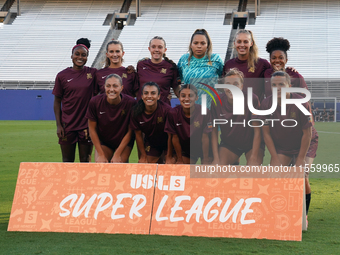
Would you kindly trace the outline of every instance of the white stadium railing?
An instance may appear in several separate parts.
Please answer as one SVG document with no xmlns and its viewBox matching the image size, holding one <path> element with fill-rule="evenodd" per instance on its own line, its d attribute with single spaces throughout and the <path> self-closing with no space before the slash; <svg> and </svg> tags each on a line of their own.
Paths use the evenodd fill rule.
<svg viewBox="0 0 340 255">
<path fill-rule="evenodd" d="M 125 26 L 119 38 L 123 43 L 126 54 L 124 55 L 126 65 L 136 65 L 137 61 L 145 57 L 151 57 L 148 48 L 150 39 L 155 36 L 162 36 L 165 40 L 167 44 L 167 56 L 177 63 L 179 59 L 183 54 L 187 53 L 192 33 L 198 28 L 202 28 L 206 29 L 211 37 L 213 44 L 213 52 L 218 54 L 224 59 L 229 41 L 229 37 L 231 29 L 231 25 L 223 25 L 225 13 L 230 12 L 238 7 L 238 0 L 231 1 L 227 0 L 207 1 L 209 0 L 193 1 L 165 0 L 161 1 L 143 0 L 141 8 L 142 15 L 136 21 L 134 26 Z M 135 8 L 135 0 L 131 5 L 130 12 L 134 12 Z"/>
<path fill-rule="evenodd" d="M 288 65 L 295 68 L 307 79 L 316 79 L 320 78 L 327 79 L 340 79 L 340 72 L 339 74 L 340 62 L 338 59 L 340 52 L 340 44 L 338 43 L 340 39 L 340 1 L 336 0 L 326 0 L 322 1 L 316 0 L 296 0 L 292 1 L 280 0 L 261 0 L 261 15 L 257 17 L 255 26 L 247 26 L 247 28 L 253 31 L 260 50 L 260 57 L 268 59 L 269 56 L 265 49 L 267 42 L 274 37 L 283 37 L 289 40 L 291 45 L 291 49 L 288 53 Z M 250 11 L 254 11 L 254 6 L 248 6 Z"/>
<path fill-rule="evenodd" d="M 109 27 L 101 25 L 105 22 L 106 15 L 120 9 L 123 1 L 119 0 L 112 1 L 78 0 L 61 1 L 53 0 L 21 0 L 21 15 L 16 18 L 12 25 L 4 25 L 0 30 L 0 80 L 9 80 L 16 81 L 20 80 L 29 81 L 53 81 L 57 73 L 63 69 L 72 65 L 70 57 L 72 48 L 78 38 L 85 37 L 89 38 L 92 42 L 87 65 L 91 65 L 97 54 L 106 36 Z M 10 11 L 16 12 L 16 1 Z"/>
<path fill-rule="evenodd" d="M 111 1 L 79 0 L 62 1 L 54 0 L 20 0 L 22 15 L 16 18 L 12 25 L 3 25 L 0 30 L 0 80 L 19 81 L 53 81 L 57 72 L 72 64 L 70 59 L 71 49 L 77 39 L 81 37 L 87 37 L 92 40 L 92 44 L 87 65 L 91 65 L 95 58 L 110 27 L 102 25 L 107 15 L 121 8 L 122 0 Z M 261 15 L 257 17 L 255 25 L 248 25 L 247 28 L 253 31 L 260 50 L 260 56 L 266 59 L 270 58 L 265 50 L 266 43 L 275 36 L 288 38 L 291 44 L 291 49 L 288 53 L 288 66 L 293 66 L 308 80 L 318 79 L 333 80 L 340 80 L 338 56 L 340 52 L 340 2 L 336 0 L 297 0 L 293 1 L 277 0 L 261 0 Z M 155 35 L 162 36 L 167 42 L 167 57 L 177 62 L 181 55 L 187 52 L 191 35 L 196 28 L 206 28 L 213 40 L 213 52 L 219 54 L 224 59 L 228 44 L 231 26 L 223 24 L 225 13 L 231 12 L 237 8 L 239 0 L 218 0 L 214 1 L 206 0 L 189 1 L 173 0 L 142 0 L 142 16 L 138 18 L 133 26 L 125 26 L 119 38 L 124 43 L 125 57 L 124 65 L 135 65 L 139 59 L 150 56 L 148 49 L 149 40 Z M 249 0 L 247 8 L 250 12 L 254 11 L 254 2 Z M 130 6 L 130 13 L 135 13 L 135 1 Z M 16 13 L 16 1 L 11 10 Z"/>
</svg>

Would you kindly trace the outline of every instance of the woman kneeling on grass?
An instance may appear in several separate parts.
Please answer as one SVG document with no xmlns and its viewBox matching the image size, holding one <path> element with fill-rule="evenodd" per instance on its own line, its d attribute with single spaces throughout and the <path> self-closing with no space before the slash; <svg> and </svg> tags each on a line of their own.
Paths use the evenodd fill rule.
<svg viewBox="0 0 340 255">
<path fill-rule="evenodd" d="M 160 89 L 157 83 L 153 82 L 148 82 L 143 85 L 142 90 L 141 98 L 133 109 L 132 117 L 130 123 L 131 129 L 135 131 L 137 147 L 140 152 L 140 156 L 139 163 L 163 163 L 166 154 L 168 143 L 168 136 L 166 132 L 164 132 L 165 124 L 168 114 L 171 109 L 170 105 L 159 100 L 160 98 Z M 144 135 L 144 142 L 143 139 L 143 133 Z"/>
<path fill-rule="evenodd" d="M 209 137 L 208 135 L 211 131 L 211 119 L 209 109 L 207 115 L 201 115 L 201 105 L 195 104 L 195 103 L 198 98 L 197 88 L 193 85 L 185 84 L 181 86 L 179 91 L 180 97 L 179 96 L 180 105 L 175 107 L 169 114 L 166 124 L 165 129 L 169 136 L 173 136 L 171 140 L 177 156 L 177 164 L 195 164 L 200 157 L 203 164 L 208 164 L 209 142 Z M 172 157 L 172 150 L 168 150 L 168 159 Z"/>
<path fill-rule="evenodd" d="M 111 162 L 128 162 L 129 157 L 133 146 L 132 132 L 129 126 L 132 107 L 137 103 L 132 97 L 121 93 L 123 89 L 121 76 L 114 74 L 109 74 L 105 81 L 105 93 L 97 96 L 91 99 L 86 116 L 88 120 L 89 129 L 91 138 L 98 154 L 95 161 L 104 163 Z"/>
</svg>

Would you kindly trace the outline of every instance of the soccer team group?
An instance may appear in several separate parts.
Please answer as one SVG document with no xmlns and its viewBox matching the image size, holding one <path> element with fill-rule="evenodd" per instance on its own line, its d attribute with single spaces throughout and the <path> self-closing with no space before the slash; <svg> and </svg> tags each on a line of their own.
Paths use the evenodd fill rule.
<svg viewBox="0 0 340 255">
<path fill-rule="evenodd" d="M 244 154 L 248 165 L 262 165 L 266 145 L 271 156 L 270 165 L 300 165 L 311 164 L 316 156 L 318 136 L 313 124 L 313 118 L 305 114 L 294 104 L 287 105 L 285 116 L 281 115 L 281 97 L 296 99 L 304 98 L 304 94 L 290 93 L 281 96 L 281 89 L 288 87 L 308 88 L 303 78 L 294 68 L 286 66 L 288 58 L 287 53 L 290 47 L 289 41 L 283 38 L 273 38 L 267 44 L 266 49 L 269 54 L 269 61 L 259 58 L 257 45 L 250 30 L 238 30 L 234 40 L 234 47 L 238 56 L 224 63 L 220 56 L 212 52 L 212 42 L 207 31 L 203 29 L 198 29 L 192 34 L 188 52 L 181 57 L 177 65 L 166 56 L 166 42 L 162 37 L 156 36 L 149 41 L 150 58 L 139 60 L 136 68 L 123 66 L 124 49 L 121 42 L 113 40 L 107 44 L 105 68 L 99 70 L 85 66 L 89 52 L 90 42 L 87 38 L 80 38 L 73 48 L 71 58 L 74 66 L 65 69 L 57 74 L 53 93 L 55 97 L 54 109 L 63 162 L 74 162 L 77 143 L 80 162 L 90 162 L 93 145 L 95 145 L 95 162 L 127 162 L 135 142 L 138 150 L 139 163 L 163 163 L 194 164 L 200 159 L 202 164 L 238 164 L 240 156 Z M 225 84 L 237 86 L 247 96 L 247 88 L 252 87 L 253 108 L 263 110 L 270 109 L 273 101 L 272 88 L 277 88 L 277 100 L 278 106 L 274 112 L 268 116 L 257 116 L 251 113 L 245 99 L 244 115 L 233 115 L 233 93 L 228 89 L 224 89 L 215 99 L 207 98 L 207 114 L 202 114 L 201 103 L 202 94 L 211 94 L 215 84 L 221 82 Z M 179 99 L 180 105 L 172 108 L 170 104 L 171 95 L 170 87 Z M 306 176 L 306 192 L 307 212 L 310 203 L 311 189 Z M 225 119 L 228 124 L 212 125 L 214 119 Z M 295 125 L 282 125 L 281 122 L 287 119 L 294 120 Z M 253 121 L 251 126 L 246 124 L 253 119 L 263 119 L 264 126 L 258 121 Z M 310 112 L 310 106 L 308 102 L 302 105 Z M 281 121 L 268 122 L 267 119 L 276 119 Z M 231 123 L 245 123 L 245 125 L 232 125 Z"/>
</svg>

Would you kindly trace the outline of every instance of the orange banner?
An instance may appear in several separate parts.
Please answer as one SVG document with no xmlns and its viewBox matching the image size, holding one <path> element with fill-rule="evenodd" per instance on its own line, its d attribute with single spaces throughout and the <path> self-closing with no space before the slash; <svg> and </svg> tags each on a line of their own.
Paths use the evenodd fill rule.
<svg viewBox="0 0 340 255">
<path fill-rule="evenodd" d="M 302 219 L 304 178 L 210 178 L 193 175 L 190 178 L 190 165 L 123 164 L 65 163 L 21 163 L 17 183 L 8 229 L 10 231 L 74 232 L 119 233 L 176 235 L 270 239 L 299 241 L 302 237 Z"/>
<path fill-rule="evenodd" d="M 90 232 L 103 233 L 120 233 L 149 234 L 152 204 L 154 191 L 153 184 L 153 178 L 156 174 L 157 164 L 103 164 L 69 163 L 21 163 L 17 183 L 8 229 L 10 231 L 74 232 L 86 233 Z M 148 176 L 142 180 L 138 176 Z"/>
<path fill-rule="evenodd" d="M 304 178 L 298 178 L 222 178 L 190 178 L 190 166 L 186 165 L 158 165 L 158 183 L 156 187 L 151 228 L 151 234 L 170 235 L 179 235 L 217 237 L 258 238 L 302 241 L 302 219 Z M 237 166 L 238 171 L 241 166 Z"/>
</svg>

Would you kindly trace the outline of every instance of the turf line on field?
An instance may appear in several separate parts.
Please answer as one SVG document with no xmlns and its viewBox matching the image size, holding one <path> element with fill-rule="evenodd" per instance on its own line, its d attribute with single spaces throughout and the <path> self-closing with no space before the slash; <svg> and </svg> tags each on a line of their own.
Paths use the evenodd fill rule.
<svg viewBox="0 0 340 255">
<path fill-rule="evenodd" d="M 340 132 L 334 132 L 320 131 L 319 130 L 316 132 L 321 133 L 334 134 L 340 134 Z"/>
</svg>

